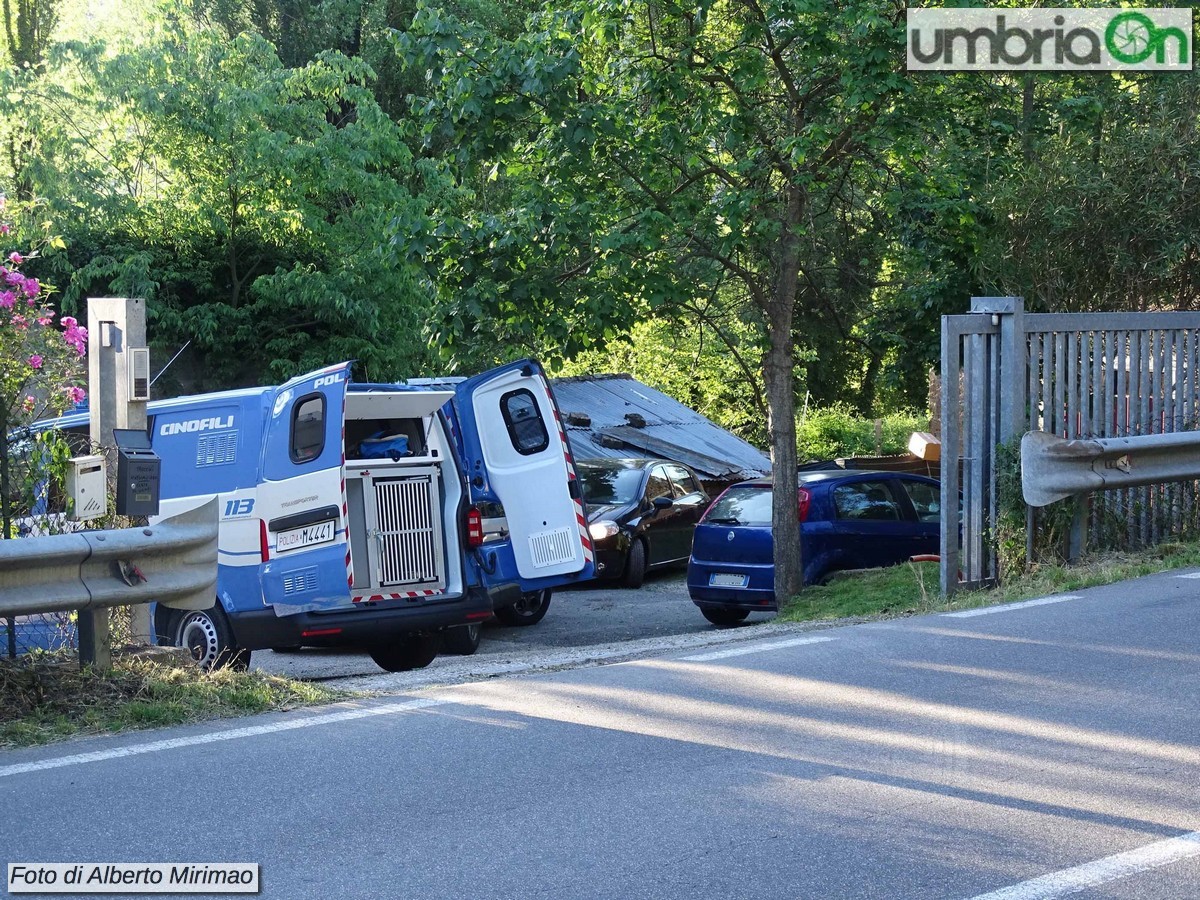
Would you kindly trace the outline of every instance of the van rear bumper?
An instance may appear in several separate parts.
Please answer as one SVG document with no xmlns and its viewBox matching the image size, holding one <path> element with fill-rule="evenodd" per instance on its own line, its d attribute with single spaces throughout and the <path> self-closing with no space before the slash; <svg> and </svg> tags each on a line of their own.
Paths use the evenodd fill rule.
<svg viewBox="0 0 1200 900">
<path fill-rule="evenodd" d="M 484 620 L 492 614 L 492 602 L 488 595 L 479 591 L 470 591 L 458 600 L 378 609 L 367 608 L 317 614 L 305 613 L 281 617 L 269 609 L 233 613 L 229 618 L 238 644 L 249 650 L 300 645 L 322 647 L 378 644 L 406 633 L 435 630 Z"/>
</svg>

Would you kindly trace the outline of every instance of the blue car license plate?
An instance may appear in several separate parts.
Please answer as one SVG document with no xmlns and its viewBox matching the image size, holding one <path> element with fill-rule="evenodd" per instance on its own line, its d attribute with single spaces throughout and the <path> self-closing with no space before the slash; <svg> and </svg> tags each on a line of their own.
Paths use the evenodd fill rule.
<svg viewBox="0 0 1200 900">
<path fill-rule="evenodd" d="M 745 588 L 748 582 L 748 575 L 718 573 L 714 573 L 710 575 L 710 586 L 721 587 L 734 587 Z"/>
</svg>

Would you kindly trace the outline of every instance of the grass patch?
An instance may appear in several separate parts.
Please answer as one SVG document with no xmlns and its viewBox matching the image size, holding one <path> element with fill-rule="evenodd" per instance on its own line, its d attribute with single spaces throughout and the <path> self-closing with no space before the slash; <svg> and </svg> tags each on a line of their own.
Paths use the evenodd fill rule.
<svg viewBox="0 0 1200 900">
<path fill-rule="evenodd" d="M 786 605 L 779 614 L 780 621 L 815 621 L 848 618 L 885 618 L 971 608 L 1016 601 L 1116 582 L 1177 568 L 1200 567 L 1200 544 L 1163 544 L 1138 553 L 1110 553 L 1089 558 L 1074 566 L 1058 565 L 1042 566 L 996 589 L 957 592 L 949 603 L 939 593 L 939 569 L 937 563 L 907 563 L 885 569 L 865 571 L 836 578 L 827 585 L 810 587 Z"/>
<path fill-rule="evenodd" d="M 279 711 L 338 700 L 345 695 L 320 686 L 259 672 L 235 672 L 228 670 L 205 673 L 196 668 L 153 659 L 115 656 L 113 669 L 107 672 L 80 669 L 73 653 L 33 653 L 13 660 L 0 658 L 0 748 L 43 744 L 79 735 L 111 733 L 134 729 L 153 728 L 270 711 Z"/>
</svg>

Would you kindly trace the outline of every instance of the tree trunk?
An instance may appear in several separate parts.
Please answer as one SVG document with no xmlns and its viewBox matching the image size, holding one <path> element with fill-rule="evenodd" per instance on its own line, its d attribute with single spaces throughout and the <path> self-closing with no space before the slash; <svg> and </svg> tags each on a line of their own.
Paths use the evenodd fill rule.
<svg viewBox="0 0 1200 900">
<path fill-rule="evenodd" d="M 800 189 L 792 185 L 788 190 L 787 205 L 779 249 L 778 280 L 767 306 L 768 348 L 764 358 L 764 376 L 768 405 L 773 488 L 772 521 L 774 556 L 774 588 L 777 604 L 781 607 L 803 587 L 803 563 L 797 507 L 797 461 L 794 374 L 794 348 L 792 338 L 799 270 L 800 244 L 796 229 L 802 217 L 804 196 Z"/>
<path fill-rule="evenodd" d="M 790 598 L 799 592 L 803 585 L 803 566 L 797 510 L 797 460 L 794 387 L 793 382 L 794 355 L 790 327 L 784 327 L 776 317 L 792 319 L 791 303 L 786 311 L 773 309 L 769 346 L 763 363 L 769 412 L 770 443 L 773 486 L 772 528 L 774 541 L 774 577 L 776 599 L 780 607 Z"/>
</svg>

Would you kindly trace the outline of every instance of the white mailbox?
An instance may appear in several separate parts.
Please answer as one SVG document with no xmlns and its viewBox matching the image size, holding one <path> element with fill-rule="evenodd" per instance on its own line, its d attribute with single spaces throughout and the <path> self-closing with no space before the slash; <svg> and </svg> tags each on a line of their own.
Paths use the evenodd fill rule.
<svg viewBox="0 0 1200 900">
<path fill-rule="evenodd" d="M 99 455 L 87 455 L 69 459 L 66 475 L 66 491 L 70 504 L 68 518 L 73 520 L 84 521 L 104 515 L 107 510 L 107 484 L 105 458 Z"/>
</svg>

